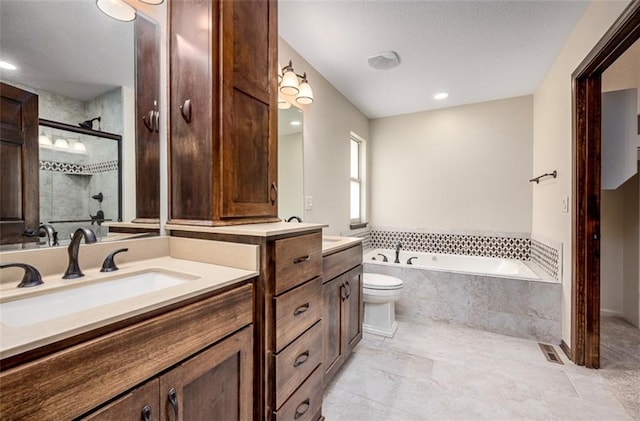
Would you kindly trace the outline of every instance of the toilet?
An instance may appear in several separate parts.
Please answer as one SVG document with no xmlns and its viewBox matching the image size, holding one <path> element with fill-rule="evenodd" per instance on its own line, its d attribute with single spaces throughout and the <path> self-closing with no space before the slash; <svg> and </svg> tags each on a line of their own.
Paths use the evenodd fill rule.
<svg viewBox="0 0 640 421">
<path fill-rule="evenodd" d="M 363 282 L 364 320 L 363 328 L 365 332 L 390 338 L 393 337 L 397 329 L 397 323 L 395 320 L 395 302 L 399 300 L 403 285 L 403 281 L 395 277 L 373 273 L 364 273 Z"/>
</svg>

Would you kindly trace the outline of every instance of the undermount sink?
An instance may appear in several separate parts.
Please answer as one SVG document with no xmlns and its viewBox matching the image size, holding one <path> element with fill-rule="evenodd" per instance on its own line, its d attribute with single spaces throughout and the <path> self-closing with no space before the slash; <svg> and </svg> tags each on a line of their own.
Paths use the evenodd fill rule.
<svg viewBox="0 0 640 421">
<path fill-rule="evenodd" d="M 150 270 L 122 276 L 117 276 L 87 284 L 0 303 L 0 323 L 10 327 L 19 327 L 47 321 L 64 316 L 104 305 L 113 303 L 179 285 L 198 278 L 194 276 L 177 272 L 162 270 Z"/>
</svg>

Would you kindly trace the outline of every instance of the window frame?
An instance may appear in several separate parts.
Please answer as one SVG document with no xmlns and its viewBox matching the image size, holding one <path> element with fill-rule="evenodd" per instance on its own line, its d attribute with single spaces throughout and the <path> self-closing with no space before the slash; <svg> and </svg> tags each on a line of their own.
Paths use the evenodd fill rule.
<svg viewBox="0 0 640 421">
<path fill-rule="evenodd" d="M 366 140 L 351 131 L 349 139 L 349 195 L 350 199 L 349 201 L 350 207 L 349 211 L 350 225 L 351 229 L 363 228 L 367 226 L 366 219 L 366 164 L 367 160 L 366 147 Z M 359 214 L 357 218 L 351 218 L 352 209 L 351 205 L 352 183 L 357 183 L 359 187 Z M 356 178 L 353 177 L 351 173 L 351 164 L 352 160 L 351 149 L 352 141 L 358 144 L 358 174 Z"/>
</svg>

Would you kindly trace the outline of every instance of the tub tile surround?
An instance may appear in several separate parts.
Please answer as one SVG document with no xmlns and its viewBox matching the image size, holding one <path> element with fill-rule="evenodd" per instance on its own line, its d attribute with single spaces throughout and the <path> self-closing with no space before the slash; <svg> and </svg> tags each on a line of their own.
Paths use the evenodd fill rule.
<svg viewBox="0 0 640 421">
<path fill-rule="evenodd" d="M 402 249 L 408 251 L 513 259 L 523 261 L 543 279 L 547 278 L 559 282 L 562 278 L 562 243 L 534 234 L 524 233 L 473 231 L 454 231 L 427 229 L 380 227 L 372 227 L 369 233 L 364 234 L 371 236 L 370 246 L 374 249 L 394 249 L 398 243 L 402 243 Z"/>
<path fill-rule="evenodd" d="M 381 338 L 366 334 L 343 369 L 327 387 L 322 412 L 330 420 L 372 421 L 393 420 L 531 419 L 536 420 L 560 419 L 631 420 L 635 415 L 617 393 L 605 376 L 607 369 L 593 370 L 573 365 L 557 348 L 564 366 L 547 362 L 536 342 L 434 321 L 419 323 L 400 318 L 398 332 L 394 338 Z M 640 379 L 637 375 L 633 387 L 637 387 Z"/>
<path fill-rule="evenodd" d="M 400 317 L 417 322 L 425 322 L 429 320 L 445 321 L 492 332 L 557 344 L 561 338 L 561 313 L 562 285 L 558 283 L 541 282 L 522 279 L 508 279 L 486 276 L 374 264 L 364 262 L 364 271 L 399 277 L 404 283 L 400 299 L 396 304 L 396 314 Z"/>
</svg>

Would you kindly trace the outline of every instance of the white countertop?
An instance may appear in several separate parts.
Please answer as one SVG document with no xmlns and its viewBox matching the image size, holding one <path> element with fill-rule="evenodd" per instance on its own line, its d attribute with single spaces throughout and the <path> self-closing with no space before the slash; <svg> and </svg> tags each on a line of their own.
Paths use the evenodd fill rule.
<svg viewBox="0 0 640 421">
<path fill-rule="evenodd" d="M 42 274 L 43 285 L 27 288 L 16 288 L 17 282 L 22 275 L 22 270 L 10 268 L 2 271 L 5 278 L 0 285 L 0 303 L 38 295 L 72 289 L 79 286 L 97 283 L 149 271 L 172 272 L 190 278 L 179 284 L 112 303 L 97 306 L 45 321 L 21 326 L 8 326 L 4 323 L 0 312 L 0 359 L 5 358 L 68 338 L 136 316 L 258 276 L 258 246 L 181 238 L 156 237 L 147 239 L 130 240 L 117 243 L 130 249 L 127 253 L 120 254 L 115 258 L 119 271 L 104 273 L 100 272 L 102 260 L 114 247 L 108 243 L 84 244 L 80 248 L 81 264 L 85 277 L 67 280 L 61 278 L 67 260 L 65 247 L 0 253 L 0 261 L 29 263 L 38 268 Z"/>
<path fill-rule="evenodd" d="M 324 235 L 322 239 L 322 252 L 323 256 L 331 254 L 336 252 L 353 246 L 358 243 L 362 243 L 362 238 L 356 237 L 344 237 L 336 236 Z"/>
</svg>

